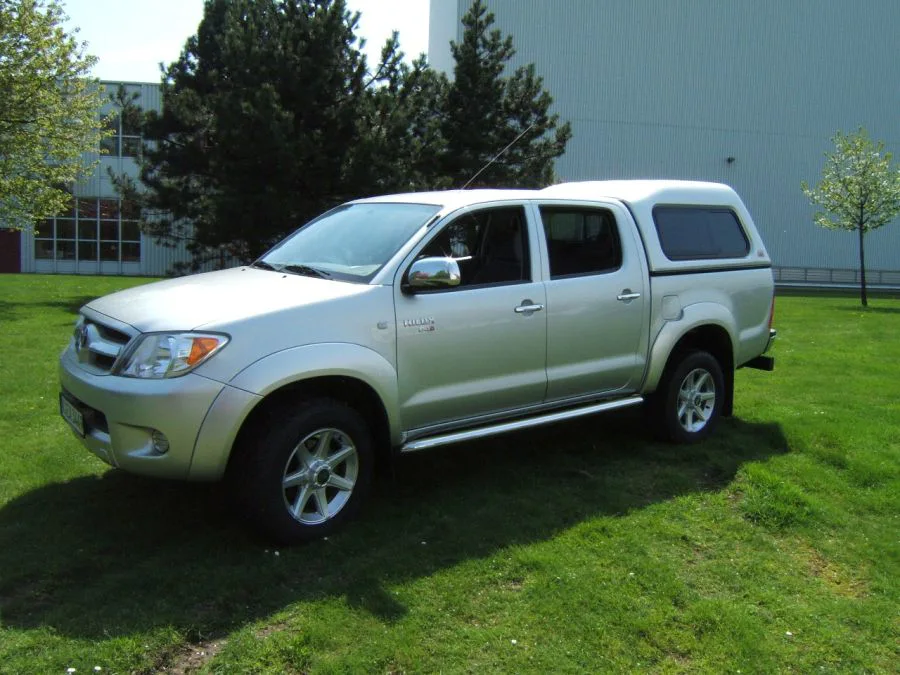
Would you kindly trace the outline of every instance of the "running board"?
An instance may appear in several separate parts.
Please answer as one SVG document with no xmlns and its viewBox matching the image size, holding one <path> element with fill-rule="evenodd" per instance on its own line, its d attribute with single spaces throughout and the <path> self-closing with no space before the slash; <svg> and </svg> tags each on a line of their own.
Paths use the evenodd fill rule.
<svg viewBox="0 0 900 675">
<path fill-rule="evenodd" d="M 643 396 L 634 396 L 572 409 L 565 410 L 472 429 L 423 438 L 405 443 L 401 448 L 402 453 L 412 452 L 460 442 L 468 441 L 570 419 L 636 405 L 643 402 Z"/>
</svg>

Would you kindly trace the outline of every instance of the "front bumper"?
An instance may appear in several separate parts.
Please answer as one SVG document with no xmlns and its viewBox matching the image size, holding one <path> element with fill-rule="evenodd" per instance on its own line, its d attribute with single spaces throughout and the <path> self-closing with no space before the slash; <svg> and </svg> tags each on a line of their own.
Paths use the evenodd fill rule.
<svg viewBox="0 0 900 675">
<path fill-rule="evenodd" d="M 133 473 L 173 479 L 189 479 L 195 446 L 208 413 L 225 388 L 233 396 L 235 390 L 219 382 L 194 374 L 171 379 L 151 380 L 92 374 L 81 368 L 70 346 L 60 357 L 59 377 L 63 391 L 85 414 L 85 436 L 80 439 L 88 449 L 108 464 Z M 154 450 L 151 436 L 154 430 L 162 432 L 169 440 L 169 449 L 164 454 Z M 222 449 L 226 459 L 229 446 Z M 241 420 L 233 420 L 238 426 Z"/>
</svg>

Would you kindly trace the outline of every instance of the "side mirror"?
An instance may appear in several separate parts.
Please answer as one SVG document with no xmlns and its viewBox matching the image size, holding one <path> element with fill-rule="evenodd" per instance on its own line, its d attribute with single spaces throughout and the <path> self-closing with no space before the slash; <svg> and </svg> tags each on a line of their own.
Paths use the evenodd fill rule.
<svg viewBox="0 0 900 675">
<path fill-rule="evenodd" d="M 459 267 L 455 259 L 446 257 L 426 257 L 415 261 L 411 266 L 407 274 L 405 288 L 413 292 L 418 289 L 448 288 L 458 286 L 461 280 Z"/>
</svg>

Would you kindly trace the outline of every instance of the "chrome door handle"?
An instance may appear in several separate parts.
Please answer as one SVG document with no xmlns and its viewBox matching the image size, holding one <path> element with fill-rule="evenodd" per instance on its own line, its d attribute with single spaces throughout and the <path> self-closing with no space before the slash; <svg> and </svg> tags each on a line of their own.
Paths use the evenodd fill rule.
<svg viewBox="0 0 900 675">
<path fill-rule="evenodd" d="M 626 303 L 641 297 L 641 293 L 637 292 L 633 292 L 629 289 L 624 289 L 622 293 L 617 296 L 617 300 L 621 301 Z"/>
<path fill-rule="evenodd" d="M 514 312 L 521 314 L 530 314 L 534 312 L 544 310 L 544 304 L 530 304 L 530 301 L 524 301 L 523 304 L 514 308 Z"/>
</svg>

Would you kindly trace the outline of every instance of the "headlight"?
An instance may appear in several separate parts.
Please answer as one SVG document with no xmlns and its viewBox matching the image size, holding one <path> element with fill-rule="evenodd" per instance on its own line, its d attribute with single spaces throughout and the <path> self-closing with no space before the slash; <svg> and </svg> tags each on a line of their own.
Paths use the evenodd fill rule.
<svg viewBox="0 0 900 675">
<path fill-rule="evenodd" d="M 127 354 L 123 364 L 118 369 L 117 374 L 128 377 L 157 379 L 176 377 L 186 374 L 210 358 L 230 341 L 227 335 L 192 333 L 146 334 Z"/>
</svg>

